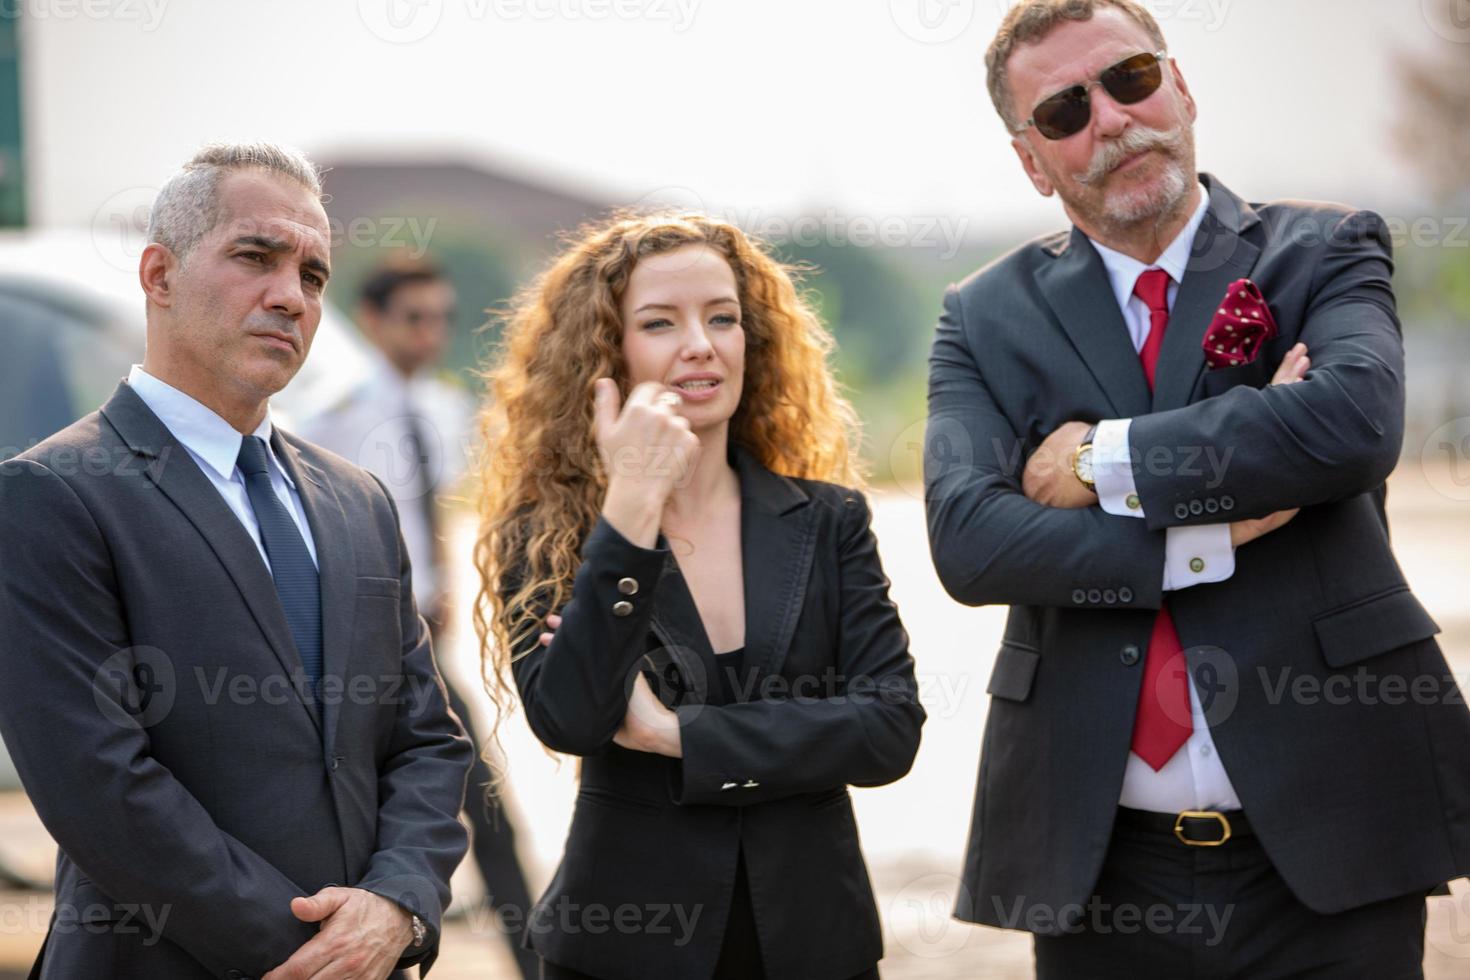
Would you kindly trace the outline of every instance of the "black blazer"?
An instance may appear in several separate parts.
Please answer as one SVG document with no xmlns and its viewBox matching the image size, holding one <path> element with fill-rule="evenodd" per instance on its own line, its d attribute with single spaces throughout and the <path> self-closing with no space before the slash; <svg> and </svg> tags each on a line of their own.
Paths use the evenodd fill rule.
<svg viewBox="0 0 1470 980">
<path fill-rule="evenodd" d="M 285 960 L 318 929 L 293 917 L 289 900 L 335 883 L 368 889 L 419 911 L 435 940 L 400 964 L 432 964 L 449 878 L 468 845 L 459 817 L 472 750 L 450 710 L 410 588 L 410 572 L 391 499 L 375 478 L 345 461 L 276 430 L 271 443 L 298 489 L 315 541 L 321 578 L 324 666 L 322 701 L 302 700 L 288 682 L 303 670 L 267 567 L 247 531 L 185 449 L 125 383 L 102 408 L 0 467 L 0 663 L 0 730 L 38 814 L 60 847 L 55 888 L 58 912 L 32 975 L 47 980 L 193 980 L 257 977 Z M 144 906 L 163 924 L 161 939 L 151 931 Z"/>
<path fill-rule="evenodd" d="M 1197 685 L 1212 695 L 1207 710 L 1213 741 L 1269 858 L 1298 898 L 1318 913 L 1330 913 L 1429 888 L 1470 871 L 1470 717 L 1433 636 L 1439 629 L 1410 591 L 1389 547 L 1383 483 L 1399 458 L 1403 429 L 1404 356 L 1391 286 L 1390 239 L 1379 216 L 1334 205 L 1291 202 L 1249 205 L 1206 174 L 1210 202 L 1173 309 L 1151 395 L 1096 249 L 1076 229 L 1022 246 L 948 291 L 931 355 L 925 492 L 933 558 L 946 589 L 962 603 L 1012 605 L 988 690 L 992 694 L 958 915 L 993 925 L 1062 922 L 1066 907 L 1088 901 L 1102 864 L 1122 786 L 1149 635 L 1160 602 L 1166 528 L 1250 518 L 1301 506 L 1291 523 L 1239 549 L 1231 579 L 1170 592 L 1168 602 Z M 1019 491 L 1024 461 L 1046 436 L 1065 421 L 1131 417 L 1144 519 L 1039 506 Z M 1247 276 L 1261 288 L 1281 332 L 1250 364 L 1206 371 L 1201 339 L 1230 282 Z M 1298 340 L 1307 343 L 1313 367 L 1301 384 L 1267 387 L 1285 352 Z M 1394 689 L 1422 678 L 1433 690 L 1424 697 L 1393 696 Z M 1370 680 L 1369 697 L 1355 694 L 1359 675 Z"/>
<path fill-rule="evenodd" d="M 709 647 L 695 604 L 662 537 L 654 550 L 634 546 L 603 520 L 592 529 L 563 619 L 550 648 L 521 647 L 513 670 L 531 729 L 553 750 L 583 756 L 579 794 L 563 860 L 526 929 L 526 943 L 554 963 L 610 980 L 709 977 L 718 955 L 742 847 L 767 976 L 774 980 L 839 980 L 870 968 L 883 955 L 879 921 L 846 787 L 889 784 L 910 770 L 924 720 L 905 632 L 887 590 L 864 496 L 834 485 L 773 475 L 746 452 L 735 450 L 742 500 L 741 536 L 746 613 L 746 663 L 757 668 L 758 700 L 716 707 L 705 704 L 707 683 L 697 650 Z M 611 741 L 626 712 L 629 685 L 641 669 L 676 683 L 660 686 L 680 718 L 683 759 L 623 749 Z"/>
</svg>

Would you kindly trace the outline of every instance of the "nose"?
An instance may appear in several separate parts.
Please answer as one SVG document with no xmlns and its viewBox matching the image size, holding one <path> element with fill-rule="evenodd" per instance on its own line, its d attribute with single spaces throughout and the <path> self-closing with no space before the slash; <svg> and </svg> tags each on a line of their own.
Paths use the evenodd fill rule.
<svg viewBox="0 0 1470 980">
<path fill-rule="evenodd" d="M 690 360 L 704 360 L 712 356 L 713 348 L 707 331 L 703 322 L 696 318 L 690 321 L 684 332 L 684 342 L 681 352 L 681 357 Z"/>
<path fill-rule="evenodd" d="M 263 302 L 267 309 L 293 317 L 299 317 L 306 309 L 304 292 L 299 271 L 294 263 L 282 262 L 274 273 L 269 277 Z"/>
<path fill-rule="evenodd" d="M 1126 109 L 1117 102 L 1100 84 L 1093 88 L 1091 96 L 1093 129 L 1096 136 L 1103 139 L 1114 139 L 1122 135 L 1132 121 Z"/>
</svg>

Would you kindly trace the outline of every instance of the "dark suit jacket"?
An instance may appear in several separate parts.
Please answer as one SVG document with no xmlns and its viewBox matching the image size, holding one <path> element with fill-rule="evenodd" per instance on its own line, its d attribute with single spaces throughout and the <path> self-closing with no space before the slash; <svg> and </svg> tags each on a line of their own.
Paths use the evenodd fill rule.
<svg viewBox="0 0 1470 980">
<path fill-rule="evenodd" d="M 1248 205 L 1207 174 L 1210 204 L 1171 315 L 1151 396 L 1097 251 L 1078 230 L 1029 243 L 974 274 L 946 294 L 930 363 L 926 488 L 932 554 L 944 586 L 961 603 L 1012 605 L 988 690 L 992 695 L 958 916 L 1012 928 L 1057 921 L 1065 906 L 1087 900 L 1100 871 L 1120 793 L 1150 630 L 1160 604 L 1165 528 L 1260 517 L 1286 508 L 1303 508 L 1286 526 L 1238 550 L 1232 578 L 1169 593 L 1170 608 L 1210 717 L 1213 741 L 1263 846 L 1293 892 L 1312 909 L 1326 914 L 1431 887 L 1470 871 L 1470 718 L 1433 636 L 1439 630 L 1411 593 L 1389 547 L 1383 483 L 1399 458 L 1403 427 L 1403 356 L 1391 284 L 1390 241 L 1380 217 L 1305 201 Z M 1066 421 L 1129 417 L 1144 519 L 1110 516 L 1097 507 L 1057 510 L 1027 501 L 1019 489 L 1025 461 L 1047 434 Z M 1260 286 L 1281 331 L 1252 364 L 1207 371 L 1200 341 L 1230 282 L 1246 276 Z M 1313 368 L 1299 385 L 1266 387 L 1287 348 L 1300 340 L 1308 345 Z M 1421 677 L 1434 691 L 1421 698 L 1394 696 L 1394 690 Z"/>
<path fill-rule="evenodd" d="M 521 647 L 513 669 L 532 730 L 550 749 L 582 756 L 580 790 L 563 860 L 527 928 L 527 943 L 552 962 L 608 980 L 710 976 L 723 938 L 739 853 L 743 848 L 767 975 L 774 980 L 847 978 L 873 965 L 883 954 L 879 923 L 846 787 L 888 784 L 908 772 L 917 749 L 923 720 L 906 634 L 890 601 L 863 495 L 833 485 L 778 476 L 739 449 L 734 454 L 741 487 L 747 664 L 757 668 L 758 699 L 721 707 L 705 704 L 708 684 L 698 651 L 709 644 L 691 594 L 661 537 L 657 549 L 637 548 L 603 520 L 592 529 L 563 619 L 550 648 Z M 680 717 L 683 759 L 627 750 L 611 741 L 627 711 L 628 691 L 637 671 L 647 669 Z M 627 578 L 637 585 L 629 594 L 618 587 Z"/>
<path fill-rule="evenodd" d="M 471 750 L 447 704 L 423 623 L 413 606 L 409 570 L 390 497 L 372 477 L 347 462 L 276 430 L 271 443 L 295 482 L 312 530 L 320 566 L 325 672 L 321 703 L 299 698 L 288 680 L 302 669 L 268 569 L 245 528 L 190 456 L 125 383 L 103 408 L 0 467 L 0 636 L 4 636 L 0 730 L 42 821 L 59 844 L 55 917 L 35 975 L 63 980 L 85 977 L 149 980 L 257 977 L 286 959 L 318 930 L 291 915 L 289 901 L 332 883 L 366 888 L 416 910 L 431 928 L 434 942 L 399 965 L 432 963 L 450 875 L 467 847 L 458 818 Z M 147 924 L 162 920 L 161 937 Z"/>
</svg>

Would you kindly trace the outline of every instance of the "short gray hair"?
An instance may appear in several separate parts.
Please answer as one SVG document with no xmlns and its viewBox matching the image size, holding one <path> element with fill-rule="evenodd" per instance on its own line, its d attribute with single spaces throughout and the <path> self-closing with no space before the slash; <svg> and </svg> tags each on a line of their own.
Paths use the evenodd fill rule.
<svg viewBox="0 0 1470 980">
<path fill-rule="evenodd" d="M 268 142 L 247 143 L 212 143 L 205 146 L 164 184 L 152 206 L 148 227 L 148 242 L 163 244 L 182 260 L 219 221 L 218 188 L 221 179 L 227 172 L 246 169 L 257 169 L 289 179 L 313 193 L 319 200 L 323 199 L 320 170 L 299 151 Z"/>
<path fill-rule="evenodd" d="M 1099 7 L 1112 7 L 1121 10 L 1146 30 L 1156 51 L 1167 49 L 1160 26 L 1148 10 L 1133 0 L 1021 0 L 1008 10 L 986 53 L 987 85 L 994 106 L 1009 131 L 1013 132 L 1022 124 L 1015 116 L 1008 89 L 1007 62 L 1018 45 L 1038 43 L 1064 20 L 1083 21 L 1090 20 Z"/>
</svg>

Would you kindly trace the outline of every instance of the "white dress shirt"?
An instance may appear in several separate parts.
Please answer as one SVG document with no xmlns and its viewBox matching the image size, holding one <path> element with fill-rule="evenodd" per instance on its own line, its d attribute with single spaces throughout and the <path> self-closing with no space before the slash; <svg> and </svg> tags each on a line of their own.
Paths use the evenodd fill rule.
<svg viewBox="0 0 1470 980">
<path fill-rule="evenodd" d="M 1130 808 L 1173 813 L 1190 809 L 1240 809 L 1240 802 L 1214 746 L 1194 681 L 1188 680 L 1194 734 L 1161 769 L 1156 771 L 1132 751 L 1129 755 L 1119 804 Z M 1170 277 L 1166 300 L 1172 310 L 1197 231 L 1208 211 L 1208 188 L 1188 223 L 1151 266 L 1092 240 L 1103 262 L 1136 353 L 1141 350 L 1152 327 L 1147 305 L 1132 293 L 1139 277 L 1148 268 L 1162 268 Z M 1170 591 L 1229 578 L 1234 572 L 1234 555 L 1228 523 L 1167 528 L 1163 589 Z M 1101 506 L 1109 514 L 1141 518 L 1145 516 L 1138 497 L 1129 455 L 1130 419 L 1100 421 L 1093 441 L 1094 479 Z M 1198 573 L 1190 567 L 1195 559 L 1201 563 Z"/>
<path fill-rule="evenodd" d="M 249 533 L 268 569 L 270 565 L 260 534 L 258 522 L 248 496 L 244 478 L 237 468 L 237 460 L 244 437 L 219 415 L 192 397 L 149 374 L 139 365 L 132 365 L 127 383 L 186 450 Z M 272 428 L 268 409 L 266 416 L 253 434 L 264 440 L 273 490 L 297 525 L 314 563 L 318 561 L 313 536 L 296 488 L 269 444 Z"/>
</svg>

